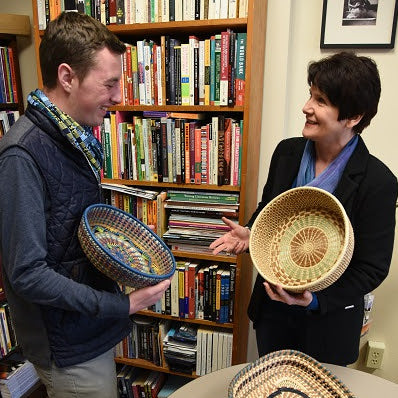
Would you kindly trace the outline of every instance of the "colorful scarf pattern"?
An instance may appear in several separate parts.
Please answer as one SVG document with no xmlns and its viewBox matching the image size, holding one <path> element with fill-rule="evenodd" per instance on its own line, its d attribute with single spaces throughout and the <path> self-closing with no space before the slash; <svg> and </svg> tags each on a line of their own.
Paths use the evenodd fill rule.
<svg viewBox="0 0 398 398">
<path fill-rule="evenodd" d="M 83 153 L 87 159 L 96 177 L 99 178 L 101 169 L 103 162 L 103 152 L 101 143 L 95 138 L 92 132 L 92 128 L 88 126 L 82 126 L 75 121 L 68 115 L 60 110 L 57 106 L 53 104 L 41 90 L 37 89 L 30 93 L 27 100 L 29 104 L 51 119 L 58 127 L 62 135 L 66 137 L 70 143 Z"/>
</svg>

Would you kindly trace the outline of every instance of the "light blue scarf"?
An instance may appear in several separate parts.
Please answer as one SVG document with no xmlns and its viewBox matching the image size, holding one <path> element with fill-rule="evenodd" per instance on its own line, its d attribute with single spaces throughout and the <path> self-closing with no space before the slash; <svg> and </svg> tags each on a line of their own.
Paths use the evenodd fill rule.
<svg viewBox="0 0 398 398">
<path fill-rule="evenodd" d="M 302 157 L 298 174 L 294 182 L 292 187 L 307 186 L 311 186 L 320 188 L 332 193 L 334 192 L 348 161 L 356 147 L 358 142 L 358 137 L 356 134 L 347 144 L 338 155 L 321 174 L 315 177 L 315 150 L 313 141 L 309 140 L 307 142 Z"/>
</svg>

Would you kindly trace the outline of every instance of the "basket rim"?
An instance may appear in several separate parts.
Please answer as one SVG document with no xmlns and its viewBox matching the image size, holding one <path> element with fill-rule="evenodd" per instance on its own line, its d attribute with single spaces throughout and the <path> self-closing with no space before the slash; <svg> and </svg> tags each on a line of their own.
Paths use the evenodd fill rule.
<svg viewBox="0 0 398 398">
<path fill-rule="evenodd" d="M 267 204 L 260 212 L 257 216 L 252 226 L 249 241 L 249 252 L 252 252 L 253 230 L 255 232 L 256 226 L 259 222 L 260 216 L 266 212 L 270 206 L 284 196 L 292 192 L 305 190 L 314 191 L 328 197 L 332 202 L 336 204 L 339 209 L 344 220 L 344 241 L 340 253 L 333 266 L 319 278 L 313 281 L 298 286 L 294 286 L 281 283 L 278 281 L 270 280 L 271 278 L 265 277 L 261 269 L 255 265 L 257 264 L 252 257 L 252 260 L 259 274 L 265 279 L 271 283 L 278 285 L 287 290 L 292 289 L 308 290 L 319 285 L 320 281 L 324 280 L 334 273 L 336 269 L 345 255 L 350 242 L 350 237 L 354 242 L 354 235 L 352 229 L 351 223 L 342 204 L 337 198 L 337 197 L 325 190 L 317 187 L 307 186 L 303 186 L 299 187 L 295 187 L 285 191 L 278 195 L 269 202 Z"/>
<path fill-rule="evenodd" d="M 335 375 L 323 364 L 314 358 L 304 352 L 292 349 L 284 349 L 271 352 L 259 358 L 243 367 L 232 379 L 229 384 L 228 391 L 228 396 L 233 397 L 233 389 L 236 383 L 250 371 L 278 357 L 282 361 L 287 359 L 296 360 L 298 363 L 298 358 L 304 359 L 307 364 L 306 368 L 304 369 L 300 367 L 304 373 L 309 370 L 311 366 L 329 383 L 335 383 L 344 392 L 346 397 L 356 397 L 354 395 L 343 381 Z"/>
<path fill-rule="evenodd" d="M 82 217 L 84 223 L 89 232 L 91 237 L 95 242 L 98 248 L 99 248 L 108 256 L 114 261 L 116 262 L 125 269 L 138 275 L 142 277 L 154 279 L 158 279 L 161 281 L 172 277 L 175 271 L 176 266 L 176 262 L 174 256 L 171 251 L 168 247 L 161 239 L 158 235 L 151 230 L 148 226 L 138 219 L 131 214 L 126 212 L 125 211 L 114 206 L 99 203 L 90 205 L 84 210 Z M 148 232 L 160 243 L 162 247 L 170 256 L 172 264 L 172 268 L 169 273 L 160 275 L 156 274 L 148 274 L 140 271 L 132 267 L 128 266 L 117 258 L 112 255 L 112 253 L 103 246 L 92 232 L 92 229 L 89 224 L 88 219 L 88 212 L 94 208 L 107 208 L 113 211 L 118 212 L 132 219 L 136 222 Z"/>
</svg>

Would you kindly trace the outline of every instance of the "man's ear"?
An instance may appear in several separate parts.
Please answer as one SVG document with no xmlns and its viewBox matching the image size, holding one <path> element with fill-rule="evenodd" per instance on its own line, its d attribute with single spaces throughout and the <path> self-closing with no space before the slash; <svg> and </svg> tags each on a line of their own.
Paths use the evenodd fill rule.
<svg viewBox="0 0 398 398">
<path fill-rule="evenodd" d="M 363 116 L 363 114 L 359 115 L 358 115 L 348 118 L 346 121 L 346 127 L 348 128 L 352 128 L 356 126 L 361 120 Z"/>
<path fill-rule="evenodd" d="M 76 76 L 72 68 L 67 63 L 63 63 L 58 66 L 58 79 L 59 83 L 62 87 L 67 93 L 70 93 L 72 86 L 73 79 L 77 77 Z"/>
</svg>

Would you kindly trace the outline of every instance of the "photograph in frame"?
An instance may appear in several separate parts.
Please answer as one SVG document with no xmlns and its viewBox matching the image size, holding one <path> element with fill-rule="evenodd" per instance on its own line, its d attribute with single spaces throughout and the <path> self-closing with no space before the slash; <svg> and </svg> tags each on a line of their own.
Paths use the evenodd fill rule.
<svg viewBox="0 0 398 398">
<path fill-rule="evenodd" d="M 396 30 L 398 5 L 398 0 L 323 0 L 323 9 L 320 46 L 322 48 L 394 48 Z"/>
</svg>

